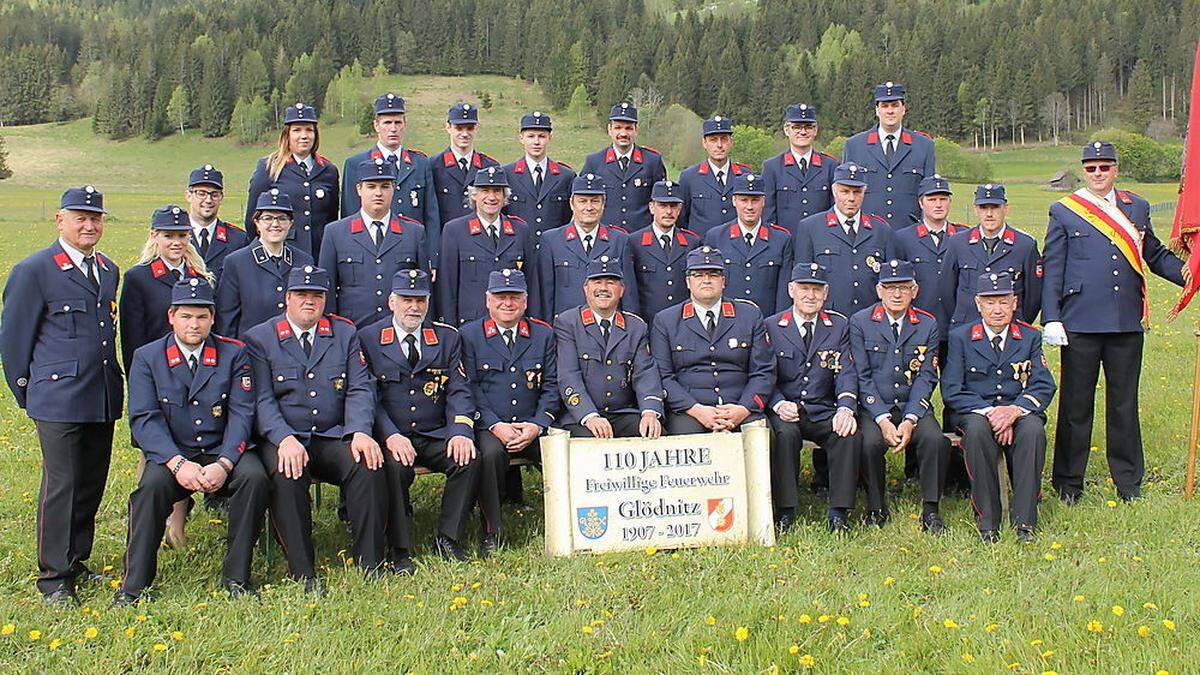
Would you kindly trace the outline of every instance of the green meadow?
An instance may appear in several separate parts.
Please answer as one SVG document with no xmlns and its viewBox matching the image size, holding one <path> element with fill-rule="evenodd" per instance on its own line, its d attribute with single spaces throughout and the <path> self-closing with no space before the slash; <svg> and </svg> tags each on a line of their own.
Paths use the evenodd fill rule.
<svg viewBox="0 0 1200 675">
<path fill-rule="evenodd" d="M 144 669 L 175 672 L 644 672 L 1049 672 L 1194 673 L 1200 608 L 1200 508 L 1183 494 L 1197 312 L 1192 309 L 1174 324 L 1165 319 L 1179 289 L 1155 278 L 1142 384 L 1141 413 L 1148 471 L 1143 500 L 1120 504 L 1107 478 L 1101 383 L 1087 490 L 1079 506 L 1067 508 L 1051 497 L 1047 471 L 1038 542 L 1018 547 L 1010 531 L 993 547 L 978 542 L 968 501 L 949 496 L 943 510 L 951 533 L 935 539 L 918 531 L 919 494 L 902 485 L 902 466 L 891 465 L 893 523 L 881 530 L 858 527 L 845 539 L 824 532 L 824 504 L 812 498 L 803 505 L 801 524 L 771 548 L 652 551 L 551 560 L 543 554 L 542 515 L 506 512 L 510 533 L 505 550 L 489 560 L 456 565 L 433 558 L 431 543 L 442 479 L 422 477 L 416 488 L 419 573 L 370 583 L 343 562 L 348 538 L 336 515 L 335 490 L 326 487 L 317 516 L 317 546 L 329 594 L 312 598 L 287 580 L 280 554 L 256 556 L 254 572 L 262 597 L 231 601 L 218 589 L 225 525 L 217 515 L 197 507 L 189 524 L 187 549 L 161 551 L 154 601 L 133 609 L 109 609 L 124 551 L 126 498 L 133 488 L 137 455 L 121 422 L 91 563 L 107 580 L 81 588 L 82 609 L 63 611 L 45 608 L 33 585 L 36 563 L 33 531 L 41 462 L 33 426 L 5 390 L 0 395 L 0 665 L 4 672 L 72 671 L 113 673 Z M 223 170 L 228 184 L 223 216 L 240 221 L 250 171 L 270 145 L 243 147 L 190 132 L 154 142 L 100 140 L 86 121 L 3 129 L 15 177 L 0 183 L 0 280 L 19 259 L 53 240 L 53 213 L 63 187 L 91 182 L 104 192 L 111 212 L 101 248 L 124 268 L 136 260 L 151 209 L 182 198 L 187 170 L 209 162 Z M 520 114 L 546 105 L 536 86 L 505 78 L 476 76 L 460 78 L 394 77 L 370 85 L 408 96 L 409 145 L 435 153 L 447 144 L 441 125 L 448 105 L 488 90 L 494 107 L 483 111 L 479 147 L 505 164 L 520 155 L 514 132 Z M 1039 188 L 1052 173 L 1075 162 L 1075 145 L 1007 150 L 990 155 L 998 182 L 1010 182 L 1011 223 L 1041 239 L 1049 203 L 1062 195 Z M 575 129 L 558 113 L 552 155 L 575 166 L 607 140 L 598 123 Z M 350 124 L 322 125 L 321 152 L 337 162 L 368 144 Z M 1176 186 L 1127 184 L 1153 203 L 1173 201 Z M 954 221 L 970 222 L 970 185 L 955 185 Z M 526 472 L 527 501 L 541 505 L 540 477 Z M 1157 233 L 1167 238 L 1170 213 L 1157 215 Z M 1057 350 L 1046 350 L 1056 372 Z"/>
</svg>

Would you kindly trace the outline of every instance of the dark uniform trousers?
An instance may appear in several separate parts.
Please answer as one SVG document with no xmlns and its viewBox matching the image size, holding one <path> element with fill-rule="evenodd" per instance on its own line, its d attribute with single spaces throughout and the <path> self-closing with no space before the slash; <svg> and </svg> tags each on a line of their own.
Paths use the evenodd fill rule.
<svg viewBox="0 0 1200 675">
<path fill-rule="evenodd" d="M 1084 333 L 1068 332 L 1068 346 L 1061 348 L 1061 378 L 1059 410 L 1057 421 L 1053 465 L 1053 484 L 1061 493 L 1078 494 L 1083 490 L 1085 472 L 1090 448 L 1097 381 L 1101 365 L 1104 370 L 1106 385 L 1106 456 L 1114 483 L 1121 496 L 1138 496 L 1144 473 L 1144 462 L 1138 412 L 1138 392 L 1145 334 L 1138 332 L 1110 333 Z"/>
<path fill-rule="evenodd" d="M 973 413 L 958 415 L 957 425 L 963 436 L 964 455 L 971 482 L 971 495 L 980 530 L 999 530 L 1002 511 L 997 464 L 1002 452 L 1006 456 L 1010 472 L 1013 495 L 1010 501 L 1010 513 L 1012 525 L 1036 528 L 1041 475 L 1044 467 L 1046 445 L 1045 420 L 1040 414 L 1030 413 L 1018 419 L 1013 426 L 1014 436 L 1012 445 L 1002 447 L 998 444 L 986 416 Z"/>
<path fill-rule="evenodd" d="M 165 530 L 166 520 L 176 502 L 189 496 L 191 492 L 180 485 L 167 466 L 155 462 L 148 462 L 137 487 L 129 499 L 127 546 L 122 592 L 138 597 L 142 590 L 153 583 L 157 569 L 157 552 Z M 253 548 L 260 533 L 260 527 L 269 499 L 270 485 L 263 465 L 256 454 L 244 453 L 215 496 L 228 498 L 229 507 L 227 545 L 222 574 L 224 580 L 249 585 Z M 190 460 L 205 466 L 217 461 L 217 454 L 204 454 Z"/>
<path fill-rule="evenodd" d="M 354 463 L 348 441 L 314 437 L 305 445 L 309 461 L 300 479 L 291 479 L 278 472 L 278 446 L 265 441 L 259 446 L 262 461 L 271 480 L 270 514 L 272 527 L 284 550 L 292 575 L 298 578 L 316 577 L 314 547 L 312 537 L 312 513 L 309 489 L 313 479 L 337 485 L 345 495 L 353 540 L 352 553 L 355 563 L 370 571 L 383 563 L 385 544 L 385 520 L 387 512 L 387 488 L 384 471 L 370 471 L 363 462 Z"/>
<path fill-rule="evenodd" d="M 65 587 L 73 590 L 75 578 L 85 571 L 84 561 L 90 557 L 94 539 L 95 519 L 105 489 L 111 457 L 114 422 L 75 423 L 35 421 L 42 453 L 42 481 L 37 518 L 37 538 L 39 573 L 37 586 L 44 595 Z"/>
<path fill-rule="evenodd" d="M 785 422 L 773 411 L 767 411 L 767 417 L 773 432 L 771 442 L 771 480 L 774 505 L 778 508 L 796 508 L 799 504 L 798 478 L 800 463 L 800 454 L 805 440 L 811 441 L 824 450 L 828 461 L 829 497 L 831 507 L 849 509 L 853 507 L 858 480 L 862 440 L 861 432 L 843 438 L 833 430 L 832 417 L 822 421 L 814 421 L 802 414 L 800 421 L 795 423 Z"/>
<path fill-rule="evenodd" d="M 503 529 L 501 513 L 501 501 L 520 502 L 523 486 L 520 476 L 520 467 L 510 467 L 509 463 L 512 458 L 528 459 L 540 467 L 541 463 L 540 438 L 534 440 L 521 451 L 516 453 L 509 452 L 500 440 L 488 430 L 479 430 L 476 434 L 476 444 L 481 466 L 478 498 L 485 523 L 485 529 L 490 533 L 500 533 Z"/>
<path fill-rule="evenodd" d="M 414 466 L 405 466 L 396 461 L 384 446 L 384 465 L 389 493 L 387 512 L 387 540 L 394 556 L 399 551 L 411 552 L 413 547 L 412 524 L 411 486 L 415 479 L 415 466 L 421 466 L 446 476 L 438 525 L 439 533 L 456 541 L 461 541 L 479 484 L 479 478 L 482 465 L 478 459 L 461 466 L 446 454 L 447 440 L 413 433 L 409 438 L 417 455 Z"/>
<path fill-rule="evenodd" d="M 918 477 L 924 502 L 937 502 L 941 499 L 949 458 L 950 446 L 934 416 L 931 412 L 922 416 L 915 426 L 908 445 L 915 448 L 918 468 Z M 859 423 L 862 439 L 860 462 L 866 490 L 869 509 L 887 511 L 886 494 L 886 457 L 888 449 L 877 424 L 867 412 L 860 412 Z M 898 411 L 893 409 L 890 420 L 897 426 L 904 420 Z"/>
<path fill-rule="evenodd" d="M 640 437 L 641 412 L 629 412 L 627 413 L 602 413 L 601 416 L 608 420 L 613 431 L 613 438 L 619 438 Z M 590 438 L 594 436 L 590 430 L 582 424 L 566 424 L 563 428 L 568 431 L 572 437 Z"/>
</svg>

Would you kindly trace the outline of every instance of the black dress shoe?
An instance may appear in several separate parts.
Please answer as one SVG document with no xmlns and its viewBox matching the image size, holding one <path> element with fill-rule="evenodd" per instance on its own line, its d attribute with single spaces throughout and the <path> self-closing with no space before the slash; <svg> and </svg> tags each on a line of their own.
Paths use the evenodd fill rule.
<svg viewBox="0 0 1200 675">
<path fill-rule="evenodd" d="M 505 504 L 511 508 L 514 513 L 530 513 L 536 510 L 534 507 L 523 500 L 506 501 Z"/>
<path fill-rule="evenodd" d="M 468 558 L 458 543 L 452 539 L 442 534 L 435 535 L 434 543 L 435 549 L 439 555 L 445 559 L 460 562 L 467 562 Z"/>
<path fill-rule="evenodd" d="M 992 544 L 997 544 L 1000 540 L 1000 536 L 998 530 L 982 530 L 980 533 L 980 538 L 983 543 Z"/>
<path fill-rule="evenodd" d="M 775 527 L 778 534 L 783 534 L 789 531 L 796 523 L 796 517 L 794 512 L 786 512 L 778 513 L 775 519 Z"/>
<path fill-rule="evenodd" d="M 111 605 L 113 609 L 136 606 L 142 599 L 142 596 L 130 594 L 119 590 L 114 597 Z"/>
<path fill-rule="evenodd" d="M 222 586 L 231 598 L 244 597 L 258 597 L 259 593 L 253 586 L 248 583 L 237 582 L 227 579 L 222 579 Z"/>
<path fill-rule="evenodd" d="M 844 516 L 838 515 L 828 516 L 827 523 L 828 532 L 835 534 L 845 534 L 850 532 L 850 528 Z"/>
<path fill-rule="evenodd" d="M 77 585 L 83 583 L 101 582 L 105 580 L 105 576 L 94 571 L 83 563 L 77 563 L 73 569 L 75 576 L 74 580 Z"/>
<path fill-rule="evenodd" d="M 1073 506 L 1077 505 L 1081 497 L 1080 493 L 1064 491 L 1059 491 L 1059 499 L 1067 506 Z"/>
<path fill-rule="evenodd" d="M 817 497 L 823 499 L 828 499 L 829 491 L 829 487 L 826 485 L 812 484 L 811 489 L 812 493 Z"/>
<path fill-rule="evenodd" d="M 484 536 L 480 546 L 480 558 L 485 559 L 497 552 L 501 546 L 501 540 L 498 533 L 492 533 Z"/>
<path fill-rule="evenodd" d="M 921 530 L 933 535 L 943 535 L 947 530 L 939 514 L 935 512 L 922 515 L 919 519 Z"/>
<path fill-rule="evenodd" d="M 1016 530 L 1017 540 L 1019 544 L 1028 544 L 1036 542 L 1036 534 L 1033 528 L 1026 526 L 1019 526 L 1015 528 Z"/>
<path fill-rule="evenodd" d="M 392 573 L 398 576 L 412 576 L 416 574 L 417 570 L 415 563 L 407 553 L 396 555 L 392 563 Z"/>
<path fill-rule="evenodd" d="M 1136 488 L 1130 491 L 1124 491 L 1118 490 L 1118 495 L 1121 500 L 1127 503 L 1132 502 L 1141 498 L 1140 489 Z"/>
<path fill-rule="evenodd" d="M 73 590 L 66 587 L 62 587 L 54 591 L 43 595 L 43 599 L 44 603 L 49 606 L 62 608 L 78 606 L 80 604 Z"/>
<path fill-rule="evenodd" d="M 890 515 L 888 511 L 884 510 L 872 510 L 867 512 L 865 519 L 866 525 L 882 528 L 890 521 Z"/>
<path fill-rule="evenodd" d="M 304 593 L 320 597 L 324 597 L 326 593 L 324 585 L 317 576 L 303 578 Z"/>
</svg>

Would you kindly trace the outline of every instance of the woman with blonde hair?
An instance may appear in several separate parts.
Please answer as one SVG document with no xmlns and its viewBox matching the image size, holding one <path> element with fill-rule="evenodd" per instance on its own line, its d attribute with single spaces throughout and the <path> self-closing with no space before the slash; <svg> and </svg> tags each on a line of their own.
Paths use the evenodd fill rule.
<svg viewBox="0 0 1200 675">
<path fill-rule="evenodd" d="M 335 164 L 317 152 L 320 143 L 316 111 L 311 107 L 298 103 L 284 110 L 284 121 L 277 148 L 269 155 L 260 159 L 250 180 L 244 228 L 252 239 L 258 235 L 254 218 L 259 195 L 273 187 L 288 197 L 295 210 L 293 225 L 288 235 L 288 245 L 310 254 L 314 260 L 319 259 L 319 249 L 325 225 L 338 218 L 340 175 Z"/>
<path fill-rule="evenodd" d="M 119 303 L 122 358 L 126 373 L 130 371 L 134 352 L 142 346 L 172 332 L 166 315 L 171 304 L 172 286 L 177 280 L 195 277 L 204 278 L 210 283 L 215 282 L 202 257 L 189 241 L 191 226 L 187 210 L 175 205 L 169 205 L 154 211 L 151 217 L 149 236 L 136 265 L 130 267 L 123 276 Z M 167 542 L 177 547 L 184 544 L 184 525 L 191 502 L 190 498 L 177 503 L 168 523 Z M 144 456 L 139 463 L 139 476 L 145 463 Z"/>
</svg>

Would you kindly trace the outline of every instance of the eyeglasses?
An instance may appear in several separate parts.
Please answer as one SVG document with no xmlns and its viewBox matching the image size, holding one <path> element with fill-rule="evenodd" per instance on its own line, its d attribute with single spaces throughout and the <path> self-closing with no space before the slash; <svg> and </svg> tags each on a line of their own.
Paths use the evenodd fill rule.
<svg viewBox="0 0 1200 675">
<path fill-rule="evenodd" d="M 285 224 L 292 222 L 293 219 L 289 216 L 283 215 L 276 216 L 262 215 L 257 218 L 257 222 L 267 225 L 274 223 Z"/>
<path fill-rule="evenodd" d="M 1115 166 L 1114 164 L 1095 164 L 1093 165 L 1088 165 L 1083 167 L 1083 170 L 1087 173 L 1093 173 L 1097 172 L 1104 173 L 1111 171 Z"/>
<path fill-rule="evenodd" d="M 912 284 L 881 284 L 881 287 L 884 293 L 900 294 L 912 291 L 916 286 Z"/>
<path fill-rule="evenodd" d="M 223 198 L 223 192 L 219 191 L 213 191 L 192 189 L 191 193 L 202 201 L 209 200 L 217 201 Z"/>
</svg>

